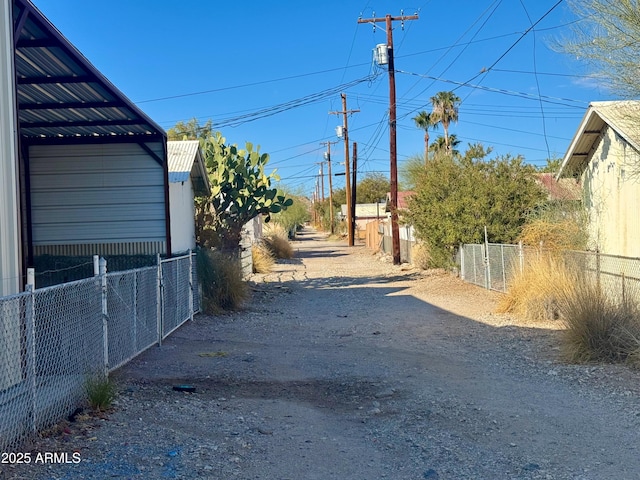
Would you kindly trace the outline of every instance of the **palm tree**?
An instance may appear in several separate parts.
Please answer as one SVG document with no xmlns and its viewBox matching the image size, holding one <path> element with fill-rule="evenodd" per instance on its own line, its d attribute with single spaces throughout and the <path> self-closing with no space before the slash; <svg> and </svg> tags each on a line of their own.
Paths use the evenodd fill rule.
<svg viewBox="0 0 640 480">
<path fill-rule="evenodd" d="M 455 156 L 459 155 L 460 151 L 455 148 L 462 142 L 458 140 L 456 134 L 451 134 L 448 138 L 449 144 L 447 147 L 447 139 L 442 136 L 438 136 L 432 144 L 431 143 L 430 150 L 436 154 L 440 152 L 446 152 L 447 154 L 451 154 Z"/>
<path fill-rule="evenodd" d="M 451 91 L 441 91 L 431 98 L 433 109 L 432 115 L 436 118 L 438 122 L 442 124 L 444 131 L 445 144 L 449 153 L 451 149 L 451 143 L 449 140 L 448 129 L 451 122 L 458 122 L 458 110 L 461 99 Z"/>
<path fill-rule="evenodd" d="M 435 128 L 439 122 L 438 121 L 433 113 L 429 113 L 425 111 L 420 111 L 417 116 L 413 118 L 417 128 L 423 129 L 425 132 L 424 140 L 425 142 L 425 164 L 428 160 L 429 144 L 429 136 L 428 132 L 429 128 Z"/>
</svg>

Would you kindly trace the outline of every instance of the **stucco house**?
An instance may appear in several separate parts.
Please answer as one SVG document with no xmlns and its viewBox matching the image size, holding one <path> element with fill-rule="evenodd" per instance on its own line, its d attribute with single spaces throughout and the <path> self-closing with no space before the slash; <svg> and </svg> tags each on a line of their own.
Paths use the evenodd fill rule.
<svg viewBox="0 0 640 480">
<path fill-rule="evenodd" d="M 640 216 L 637 211 L 640 204 L 640 101 L 608 101 L 604 102 L 591 102 L 574 136 L 564 157 L 557 178 L 572 178 L 583 185 L 583 201 L 588 214 L 589 248 L 607 254 L 635 257 L 640 257 Z"/>
<path fill-rule="evenodd" d="M 166 133 L 99 72 L 42 14 L 29 0 L 2 0 L 0 59 L 2 122 L 2 158 L 2 201 L 0 205 L 0 230 L 2 237 L 0 256 L 0 276 L 3 280 L 0 294 L 13 293 L 23 285 L 25 268 L 34 264 L 34 257 L 41 255 L 120 255 L 172 253 Z"/>
<path fill-rule="evenodd" d="M 195 223 L 195 212 L 194 199 L 198 196 L 209 196 L 211 192 L 210 185 L 200 145 L 198 139 L 189 141 L 171 141 L 167 142 L 169 177 L 169 198 L 171 222 L 171 243 L 174 252 L 183 252 L 195 248 L 196 244 Z"/>
</svg>

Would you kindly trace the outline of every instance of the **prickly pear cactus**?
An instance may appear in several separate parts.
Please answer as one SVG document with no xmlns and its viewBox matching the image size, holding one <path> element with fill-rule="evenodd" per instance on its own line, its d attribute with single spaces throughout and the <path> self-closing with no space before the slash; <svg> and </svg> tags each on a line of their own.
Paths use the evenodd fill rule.
<svg viewBox="0 0 640 480">
<path fill-rule="evenodd" d="M 269 154 L 260 154 L 259 145 L 255 150 L 252 143 L 247 142 L 244 149 L 240 149 L 235 145 L 227 145 L 226 140 L 219 132 L 201 142 L 212 191 L 211 197 L 196 200 L 196 220 L 199 244 L 203 246 L 215 246 L 228 250 L 234 250 L 239 248 L 242 227 L 249 221 L 259 215 L 266 215 L 265 221 L 269 222 L 271 214 L 280 212 L 293 204 L 293 200 L 277 193 L 277 188 L 271 188 L 271 182 L 281 180 L 274 171 L 266 175 L 265 167 L 269 160 Z"/>
</svg>

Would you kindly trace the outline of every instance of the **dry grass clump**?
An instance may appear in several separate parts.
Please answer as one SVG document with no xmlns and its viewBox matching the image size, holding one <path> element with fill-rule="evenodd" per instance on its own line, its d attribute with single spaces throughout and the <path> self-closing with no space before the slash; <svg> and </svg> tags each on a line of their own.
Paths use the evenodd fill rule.
<svg viewBox="0 0 640 480">
<path fill-rule="evenodd" d="M 571 363 L 598 361 L 626 362 L 636 366 L 640 365 L 640 308 L 638 292 L 626 286 L 623 296 L 621 287 L 618 294 L 617 286 L 602 287 L 592 272 L 558 255 L 542 255 L 527 263 L 522 272 L 516 275 L 507 293 L 500 302 L 498 311 L 514 313 L 523 319 L 533 322 L 561 319 L 565 327 L 563 334 L 563 357 Z"/>
<path fill-rule="evenodd" d="M 569 250 L 573 249 L 578 250 L 583 248 L 586 244 L 586 235 L 585 230 L 577 220 L 569 219 L 558 220 L 536 219 L 529 222 L 523 226 L 520 239 L 525 245 L 529 245 L 537 247 L 543 245 L 545 249 L 554 251 Z"/>
<path fill-rule="evenodd" d="M 274 258 L 279 259 L 288 259 L 293 258 L 294 254 L 293 248 L 288 239 L 288 233 L 280 226 L 276 224 L 269 224 L 269 227 L 265 228 L 262 242 L 271 253 Z"/>
<path fill-rule="evenodd" d="M 563 353 L 566 360 L 575 363 L 598 361 L 627 362 L 636 366 L 640 365 L 640 309 L 637 301 L 630 299 L 629 296 L 621 297 L 615 295 L 598 285 L 595 279 L 582 274 L 577 276 L 577 282 L 558 296 L 558 307 L 562 318 L 567 327 L 565 332 Z"/>
<path fill-rule="evenodd" d="M 411 256 L 412 264 L 416 267 L 422 270 L 428 270 L 431 266 L 431 262 L 432 260 L 428 246 L 423 243 L 417 243 L 413 245 L 411 252 Z"/>
<path fill-rule="evenodd" d="M 517 267 L 507 292 L 501 299 L 498 305 L 498 313 L 514 313 L 522 319 L 533 323 L 542 321 L 558 319 L 557 294 L 567 289 L 573 281 L 573 273 L 559 256 L 548 254 L 538 256 L 535 256 L 526 263 L 522 271 Z"/>
<path fill-rule="evenodd" d="M 202 305 L 205 312 L 213 314 L 228 310 L 237 310 L 241 308 L 248 296 L 248 288 L 243 279 L 242 269 L 239 260 L 233 256 L 217 251 L 203 248 L 198 250 L 196 259 L 198 274 L 202 287 Z"/>
<path fill-rule="evenodd" d="M 263 242 L 257 242 L 252 247 L 252 255 L 253 273 L 268 273 L 272 270 L 275 260 L 271 252 Z"/>
</svg>

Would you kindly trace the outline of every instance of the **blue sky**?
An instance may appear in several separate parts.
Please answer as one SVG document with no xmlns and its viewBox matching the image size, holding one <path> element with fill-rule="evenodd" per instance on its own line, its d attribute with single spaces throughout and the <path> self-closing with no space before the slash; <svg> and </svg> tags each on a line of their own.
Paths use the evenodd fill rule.
<svg viewBox="0 0 640 480">
<path fill-rule="evenodd" d="M 590 101 L 613 99 L 609 92 L 588 76 L 589 70 L 568 55 L 554 51 L 553 44 L 571 36 L 570 26 L 576 19 L 564 2 L 552 9 L 558 0 L 413 0 L 409 3 L 386 0 L 261 1 L 165 0 L 32 0 L 48 19 L 117 87 L 165 130 L 180 120 L 199 119 L 203 124 L 210 118 L 231 144 L 251 141 L 272 157 L 269 166 L 277 169 L 286 187 L 312 192 L 325 147 L 320 142 L 336 141 L 335 128 L 343 119 L 328 112 L 341 110 L 340 92 L 347 94 L 348 108 L 361 110 L 349 117 L 350 140 L 358 142 L 360 176 L 370 172 L 389 173 L 388 106 L 388 72 L 373 65 L 372 51 L 376 44 L 387 42 L 384 29 L 356 23 L 358 18 L 419 13 L 419 20 L 394 24 L 398 125 L 398 168 L 409 158 L 424 152 L 423 131 L 417 129 L 412 119 L 420 110 L 431 110 L 429 98 L 439 91 L 452 89 L 462 100 L 459 123 L 449 128 L 461 141 L 460 150 L 475 141 L 494 148 L 493 155 L 522 154 L 528 163 L 544 165 L 547 157 L 563 156 Z M 332 145 L 333 173 L 343 171 L 344 144 Z M 344 177 L 334 177 L 334 189 L 344 186 Z M 433 140 L 442 130 L 429 133 Z M 535 28 L 522 36 L 539 19 Z"/>
</svg>

